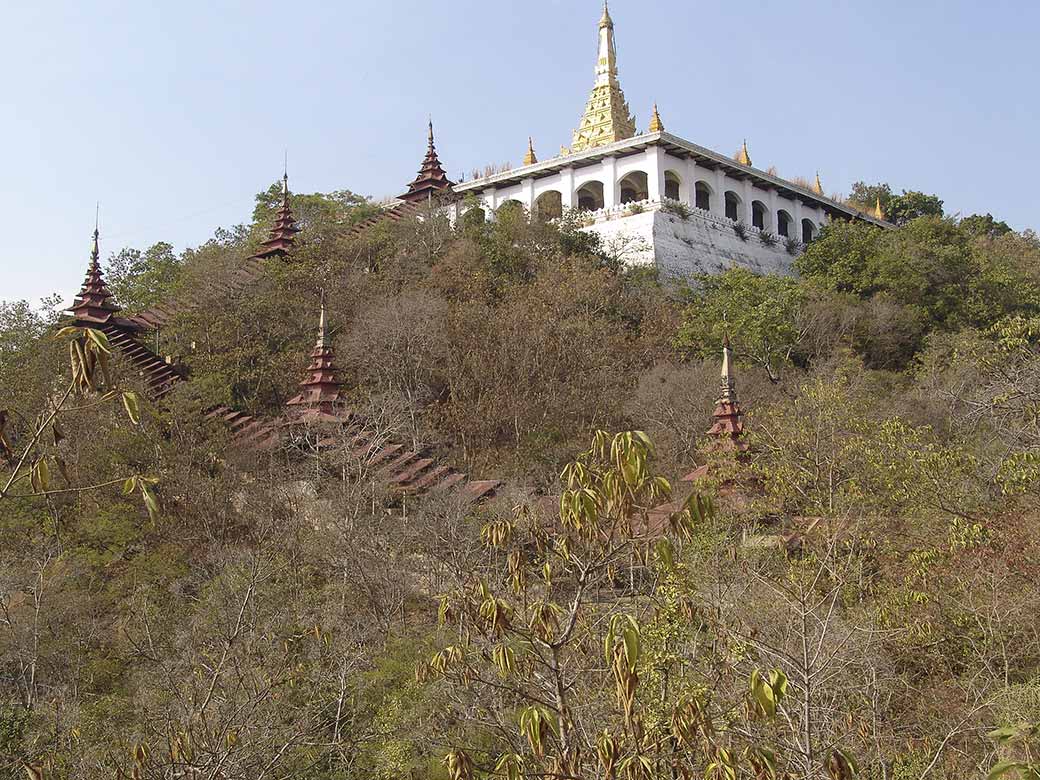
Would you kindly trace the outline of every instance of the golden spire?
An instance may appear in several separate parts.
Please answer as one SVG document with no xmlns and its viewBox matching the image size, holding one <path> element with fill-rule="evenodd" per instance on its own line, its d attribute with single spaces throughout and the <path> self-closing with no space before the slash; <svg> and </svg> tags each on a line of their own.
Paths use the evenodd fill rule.
<svg viewBox="0 0 1040 780">
<path fill-rule="evenodd" d="M 885 215 L 880 202 L 880 197 L 878 196 L 876 200 L 876 204 L 872 214 L 876 219 L 881 220 L 885 220 Z"/>
<path fill-rule="evenodd" d="M 529 143 L 527 151 L 523 160 L 523 166 L 532 165 L 538 162 L 533 146 L 533 139 L 529 136 Z"/>
<path fill-rule="evenodd" d="M 724 338 L 722 353 L 721 384 L 720 402 L 736 403 L 737 401 L 734 378 L 733 378 L 731 365 L 732 361 L 732 353 L 728 333 Z"/>
<path fill-rule="evenodd" d="M 649 124 L 648 131 L 652 133 L 661 132 L 665 129 L 660 117 L 656 103 L 654 103 L 652 113 L 651 119 Z"/>
<path fill-rule="evenodd" d="M 621 88 L 618 79 L 614 33 L 614 25 L 605 1 L 603 14 L 599 23 L 599 45 L 595 84 L 578 127 L 573 133 L 572 152 L 578 152 L 633 137 L 636 133 L 635 122 Z"/>
<path fill-rule="evenodd" d="M 752 162 L 749 153 L 746 138 L 743 142 L 741 150 L 738 153 L 736 157 L 736 161 L 741 164 L 747 166 L 752 166 Z"/>
<path fill-rule="evenodd" d="M 822 195 L 824 194 L 822 183 L 820 177 L 818 170 L 816 173 L 815 181 L 812 188 L 815 193 Z"/>
</svg>

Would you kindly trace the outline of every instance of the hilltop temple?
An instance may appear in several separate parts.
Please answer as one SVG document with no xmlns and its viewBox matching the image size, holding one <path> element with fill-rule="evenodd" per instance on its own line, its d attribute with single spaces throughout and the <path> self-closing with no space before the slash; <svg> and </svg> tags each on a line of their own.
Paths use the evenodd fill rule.
<svg viewBox="0 0 1040 780">
<path fill-rule="evenodd" d="M 450 182 L 438 158 L 430 125 L 427 153 L 419 173 L 399 202 L 412 205 L 436 199 L 449 204 L 453 218 L 478 207 L 491 220 L 499 209 L 522 207 L 534 216 L 549 220 L 574 209 L 582 228 L 600 233 L 608 250 L 628 265 L 655 265 L 666 272 L 684 275 L 720 271 L 735 264 L 759 272 L 783 272 L 829 220 L 836 218 L 865 220 L 889 228 L 879 210 L 869 215 L 825 196 L 818 174 L 813 185 L 799 184 L 754 167 L 746 142 L 735 157 L 720 154 L 668 132 L 655 104 L 645 132 L 639 132 L 620 84 L 613 21 L 605 2 L 598 27 L 599 44 L 594 86 L 569 148 L 562 148 L 557 156 L 539 162 L 531 140 L 521 167 L 460 183 Z"/>
</svg>

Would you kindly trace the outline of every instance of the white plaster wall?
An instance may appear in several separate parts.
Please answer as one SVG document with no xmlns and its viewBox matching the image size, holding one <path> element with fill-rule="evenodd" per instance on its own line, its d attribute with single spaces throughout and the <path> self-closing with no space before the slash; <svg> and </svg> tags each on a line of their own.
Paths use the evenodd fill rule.
<svg viewBox="0 0 1040 780">
<path fill-rule="evenodd" d="M 688 277 L 698 273 L 717 273 L 733 266 L 743 267 L 761 274 L 775 273 L 791 274 L 793 260 L 801 250 L 789 254 L 781 238 L 772 247 L 762 243 L 757 230 L 747 227 L 747 240 L 742 240 L 735 234 L 732 221 L 695 209 L 686 220 L 651 203 L 640 213 L 599 220 L 584 229 L 598 233 L 606 245 L 625 250 L 623 260 L 630 266 L 655 264 L 666 277 Z"/>
<path fill-rule="evenodd" d="M 717 273 L 731 267 L 742 267 L 761 274 L 777 273 L 792 274 L 792 263 L 800 250 L 793 255 L 788 252 L 783 241 L 779 238 L 771 247 L 761 242 L 759 231 L 747 227 L 745 240 L 740 239 L 734 231 L 732 222 L 697 210 L 685 219 L 665 211 L 654 212 L 654 231 L 655 261 L 663 275 L 685 277 L 698 273 Z"/>
<path fill-rule="evenodd" d="M 600 234 L 605 248 L 619 256 L 626 265 L 633 266 L 653 265 L 656 261 L 654 245 L 655 212 L 649 209 L 640 213 L 601 221 L 583 229 Z"/>
</svg>

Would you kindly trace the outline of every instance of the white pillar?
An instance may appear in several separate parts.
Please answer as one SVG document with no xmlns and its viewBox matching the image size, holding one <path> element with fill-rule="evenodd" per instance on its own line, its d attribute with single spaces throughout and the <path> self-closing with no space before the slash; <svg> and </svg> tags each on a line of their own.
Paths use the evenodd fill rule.
<svg viewBox="0 0 1040 780">
<path fill-rule="evenodd" d="M 646 170 L 648 185 L 648 200 L 661 202 L 664 190 L 664 170 L 662 149 L 655 145 L 647 148 L 645 155 L 647 163 Z"/>
<path fill-rule="evenodd" d="M 725 194 L 727 189 L 725 171 L 719 166 L 715 171 L 715 185 L 716 193 L 712 205 L 712 213 L 724 218 L 726 214 Z"/>
<path fill-rule="evenodd" d="M 493 220 L 497 207 L 496 190 L 492 188 L 484 191 L 482 194 L 482 198 L 487 216 L 488 220 Z"/>
<path fill-rule="evenodd" d="M 613 207 L 619 205 L 619 201 L 617 181 L 616 158 L 611 156 L 606 158 L 602 161 L 601 168 L 603 180 L 603 188 L 604 208 L 608 209 Z"/>
<path fill-rule="evenodd" d="M 766 226 L 769 231 L 774 234 L 778 234 L 778 197 L 776 189 L 770 189 L 768 199 L 769 217 Z"/>
<path fill-rule="evenodd" d="M 698 179 L 698 171 L 694 158 L 690 158 L 686 161 L 685 190 L 686 202 L 691 206 L 696 206 L 696 183 Z"/>
<path fill-rule="evenodd" d="M 527 178 L 522 181 L 522 197 L 529 213 L 533 213 L 534 209 L 534 178 Z"/>
<path fill-rule="evenodd" d="M 793 216 L 795 225 L 794 228 L 794 238 L 799 241 L 801 241 L 803 236 L 802 228 L 803 210 L 803 205 L 801 199 L 795 196 L 794 201 L 794 212 Z"/>
<path fill-rule="evenodd" d="M 565 209 L 573 208 L 575 199 L 574 184 L 574 169 L 570 167 L 566 167 L 560 172 L 561 182 L 561 193 L 562 207 Z"/>
<path fill-rule="evenodd" d="M 753 187 L 752 183 L 750 179 L 746 179 L 742 182 L 743 188 L 743 198 L 744 202 L 743 219 L 746 225 L 751 226 L 753 219 L 753 213 L 752 202 L 754 198 Z"/>
</svg>

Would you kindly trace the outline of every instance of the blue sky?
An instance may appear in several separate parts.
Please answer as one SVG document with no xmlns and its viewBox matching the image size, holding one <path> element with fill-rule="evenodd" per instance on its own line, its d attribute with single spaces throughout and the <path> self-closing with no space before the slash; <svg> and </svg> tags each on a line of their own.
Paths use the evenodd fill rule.
<svg viewBox="0 0 1040 780">
<path fill-rule="evenodd" d="M 397 194 L 413 176 L 424 151 L 426 115 L 433 114 L 441 159 L 452 177 L 491 162 L 520 161 L 530 134 L 540 155 L 549 156 L 569 140 L 593 81 L 599 0 L 312 2 L 95 2 L 7 3 L 0 63 L 5 79 L 0 145 L 7 153 L 0 208 L 6 222 L 0 257 L 0 300 L 76 292 L 86 264 L 96 200 L 101 202 L 102 253 L 167 240 L 179 248 L 200 244 L 219 226 L 248 221 L 254 195 L 280 176 L 283 150 L 288 149 L 291 186 L 304 192 L 346 189 L 377 197 Z M 729 155 L 746 136 L 756 166 L 808 177 L 819 168 L 826 190 L 844 192 L 858 179 L 938 193 L 952 213 L 992 212 L 1018 229 L 1040 228 L 1040 103 L 1039 2 L 960 0 L 745 0 L 613 0 L 622 84 L 641 129 L 655 100 L 669 132 Z"/>
</svg>

